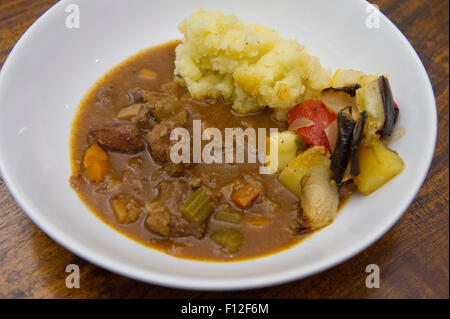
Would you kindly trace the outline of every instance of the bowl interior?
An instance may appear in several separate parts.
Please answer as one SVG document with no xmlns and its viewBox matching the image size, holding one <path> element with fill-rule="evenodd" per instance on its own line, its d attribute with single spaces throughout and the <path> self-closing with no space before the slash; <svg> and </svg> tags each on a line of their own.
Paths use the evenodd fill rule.
<svg viewBox="0 0 450 319">
<path fill-rule="evenodd" d="M 60 1 L 30 28 L 15 47 L 3 67 L 0 78 L 0 169 L 12 193 L 33 221 L 55 240 L 82 257 L 107 269 L 141 280 L 170 286 L 197 289 L 232 289 L 264 286 L 303 277 L 335 265 L 362 250 L 387 231 L 406 209 L 423 182 L 433 154 L 436 132 L 436 115 L 434 97 L 427 75 L 418 57 L 408 42 L 389 20 L 380 14 L 378 27 L 368 29 L 366 22 L 372 12 L 365 1 L 297 1 L 281 0 L 269 2 L 230 0 L 226 1 L 176 0 L 154 1 L 140 0 L 126 1 Z M 139 50 L 180 37 L 176 26 L 198 6 L 235 14 L 242 19 L 261 23 L 278 30 L 284 37 L 297 39 L 308 46 L 312 54 L 320 57 L 323 65 L 333 68 L 353 68 L 369 73 L 389 73 L 394 95 L 401 109 L 399 125 L 406 127 L 406 135 L 392 145 L 404 159 L 406 166 L 402 174 L 370 196 L 353 196 L 332 225 L 318 232 L 299 245 L 275 255 L 243 262 L 221 263 L 202 262 L 178 259 L 140 245 L 116 232 L 98 219 L 84 207 L 67 182 L 70 174 L 68 141 L 71 121 L 79 102 L 86 91 L 104 72 Z M 78 4 L 80 11 L 80 28 L 68 29 L 65 23 L 68 3 Z"/>
</svg>

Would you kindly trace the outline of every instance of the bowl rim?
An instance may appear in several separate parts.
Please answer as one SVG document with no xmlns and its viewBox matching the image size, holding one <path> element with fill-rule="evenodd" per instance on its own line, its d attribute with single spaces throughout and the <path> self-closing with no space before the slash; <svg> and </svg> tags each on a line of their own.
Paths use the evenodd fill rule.
<svg viewBox="0 0 450 319">
<path fill-rule="evenodd" d="M 33 222 L 52 239 L 66 249 L 89 262 L 107 270 L 139 281 L 168 287 L 195 290 L 226 291 L 244 289 L 253 289 L 281 284 L 310 276 L 331 268 L 349 259 L 358 254 L 374 243 L 391 229 L 396 222 L 400 219 L 413 201 L 421 188 L 428 174 L 434 155 L 437 140 L 438 126 L 435 96 L 429 76 L 419 56 L 412 45 L 394 23 L 380 11 L 380 18 L 385 20 L 391 32 L 394 32 L 397 36 L 410 51 L 420 70 L 421 76 L 425 79 L 428 103 L 435 106 L 432 116 L 434 131 L 432 137 L 432 142 L 428 149 L 424 163 L 426 168 L 421 174 L 420 181 L 415 188 L 410 190 L 408 199 L 404 203 L 398 213 L 361 241 L 350 248 L 346 249 L 341 253 L 299 269 L 288 271 L 282 271 L 261 278 L 257 281 L 246 281 L 239 278 L 231 278 L 215 280 L 207 279 L 200 280 L 194 277 L 188 278 L 182 275 L 177 276 L 153 272 L 148 269 L 141 271 L 122 262 L 100 255 L 96 251 L 76 242 L 54 227 L 46 220 L 38 217 L 34 212 L 40 210 L 23 199 L 20 193 L 20 183 L 13 180 L 5 166 L 4 152 L 0 152 L 0 174 L 14 199 Z M 5 75 L 25 42 L 45 20 L 50 19 L 52 15 L 56 14 L 58 8 L 71 0 L 61 0 L 48 9 L 37 19 L 31 25 L 20 38 L 9 53 L 0 71 L 0 91 L 3 82 L 7 80 Z M 365 5 L 370 4 L 365 0 L 359 0 L 353 5 Z"/>
</svg>

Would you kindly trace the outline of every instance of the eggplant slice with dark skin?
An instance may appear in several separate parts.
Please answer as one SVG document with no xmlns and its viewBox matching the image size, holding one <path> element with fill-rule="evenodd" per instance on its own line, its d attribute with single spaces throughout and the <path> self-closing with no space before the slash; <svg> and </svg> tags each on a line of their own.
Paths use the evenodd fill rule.
<svg viewBox="0 0 450 319">
<path fill-rule="evenodd" d="M 342 180 L 350 160 L 350 175 L 354 176 L 358 176 L 360 172 L 359 161 L 359 146 L 363 138 L 364 127 L 367 120 L 368 115 L 366 111 L 362 112 L 358 123 L 352 118 L 351 107 L 348 107 L 339 111 L 337 120 L 338 124 L 338 135 L 335 149 L 331 158 L 331 168 L 334 173 L 334 179 L 340 188 L 342 185 Z M 378 77 L 385 118 L 384 124 L 382 128 L 378 133 L 382 137 L 391 136 L 399 114 L 399 110 L 393 99 L 391 88 L 388 79 L 383 76 Z M 336 88 L 328 88 L 323 91 L 335 90 L 343 91 L 354 97 L 356 90 L 360 88 L 359 83 L 348 87 Z"/>
<path fill-rule="evenodd" d="M 348 94 L 352 97 L 355 97 L 357 88 L 358 89 L 362 87 L 361 86 L 360 84 L 353 84 L 353 85 L 342 87 L 335 87 L 337 88 L 331 87 L 327 88 L 322 91 L 322 92 L 335 91 L 340 91 L 344 92 Z"/>
<path fill-rule="evenodd" d="M 355 132 L 352 143 L 351 150 L 351 161 L 350 174 L 353 176 L 358 176 L 360 172 L 359 161 L 359 146 L 363 138 L 363 133 L 365 124 L 368 116 L 366 111 L 362 111 L 364 112 L 361 112 L 360 120 L 357 125 L 355 131 Z"/>
<path fill-rule="evenodd" d="M 398 105 L 397 107 L 394 103 L 394 109 L 395 113 L 394 124 L 396 124 L 398 119 L 400 110 L 399 111 Z"/>
<path fill-rule="evenodd" d="M 331 169 L 334 173 L 334 179 L 338 187 L 342 186 L 342 179 L 350 159 L 352 144 L 354 129 L 356 125 L 356 121 L 352 119 L 351 112 L 351 107 L 348 107 L 341 110 L 338 114 L 337 120 L 338 128 L 337 142 L 336 143 L 335 149 L 331 158 Z"/>
<path fill-rule="evenodd" d="M 391 136 L 399 113 L 398 108 L 396 109 L 392 94 L 391 88 L 389 82 L 387 78 L 383 76 L 379 76 L 379 81 L 380 91 L 383 103 L 385 117 L 385 121 L 383 126 L 379 133 L 382 137 Z"/>
</svg>

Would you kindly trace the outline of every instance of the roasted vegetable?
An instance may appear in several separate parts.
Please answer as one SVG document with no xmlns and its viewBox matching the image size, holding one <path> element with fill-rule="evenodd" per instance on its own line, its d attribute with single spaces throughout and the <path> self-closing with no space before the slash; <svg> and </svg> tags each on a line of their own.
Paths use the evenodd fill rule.
<svg viewBox="0 0 450 319">
<path fill-rule="evenodd" d="M 333 87 L 346 87 L 360 82 L 361 77 L 365 75 L 362 72 L 354 70 L 338 69 L 335 73 L 332 80 L 331 85 Z"/>
<path fill-rule="evenodd" d="M 296 132 L 298 129 L 306 127 L 310 127 L 316 124 L 312 120 L 304 118 L 297 118 L 289 125 L 288 130 Z"/>
<path fill-rule="evenodd" d="M 300 187 L 301 178 L 304 176 L 304 169 L 298 168 L 293 168 L 288 166 L 281 172 L 278 178 L 278 179 L 283 186 L 284 186 L 295 195 L 299 198 L 300 198 L 301 185 Z"/>
<path fill-rule="evenodd" d="M 246 209 L 249 208 L 253 201 L 254 201 L 261 191 L 258 187 L 255 186 L 247 183 L 234 189 L 231 195 L 231 199 L 238 207 L 242 209 Z"/>
<path fill-rule="evenodd" d="M 338 127 L 337 122 L 336 120 L 326 127 L 324 131 L 325 133 L 330 146 L 330 151 L 333 152 L 334 152 L 337 140 Z"/>
<path fill-rule="evenodd" d="M 400 111 L 398 106 L 396 102 L 394 100 L 394 108 L 395 116 L 394 123 L 396 124 L 398 120 L 399 114 Z"/>
<path fill-rule="evenodd" d="M 353 134 L 356 122 L 352 117 L 350 112 L 351 110 L 349 107 L 340 111 L 338 115 L 337 121 L 338 125 L 338 135 L 335 149 L 331 158 L 331 168 L 334 173 L 334 179 L 339 187 L 342 185 L 342 179 L 350 159 Z"/>
<path fill-rule="evenodd" d="M 302 210 L 300 223 L 303 228 L 316 229 L 324 226 L 331 222 L 335 217 L 337 213 L 339 201 L 339 196 L 338 189 L 335 184 L 331 182 L 329 167 L 322 165 L 311 167 L 301 181 L 301 204 Z"/>
<path fill-rule="evenodd" d="M 180 208 L 180 210 L 184 217 L 189 221 L 199 225 L 206 221 L 206 220 L 212 213 L 214 209 L 213 204 L 209 197 L 202 189 L 199 189 L 195 192 L 194 192 Z"/>
<path fill-rule="evenodd" d="M 398 108 L 399 107 L 395 108 L 395 103 L 393 99 L 392 93 L 388 79 L 383 76 L 379 76 L 379 82 L 380 92 L 382 99 L 384 109 L 384 113 L 385 119 L 384 124 L 379 134 L 383 137 L 387 136 L 391 136 L 397 119 L 398 113 Z"/>
<path fill-rule="evenodd" d="M 231 253 L 236 253 L 241 247 L 244 239 L 244 235 L 238 230 L 230 228 L 225 229 L 221 229 L 212 233 L 210 237 L 212 241 L 213 241 L 217 244 L 226 249 Z"/>
<path fill-rule="evenodd" d="M 120 111 L 116 116 L 117 119 L 122 120 L 129 120 L 138 115 L 142 107 L 142 104 L 134 104 L 120 110 Z"/>
<path fill-rule="evenodd" d="M 399 114 L 399 109 L 393 99 L 392 93 L 388 79 L 383 75 L 379 76 L 365 76 L 361 78 L 362 88 L 357 91 L 357 102 L 359 109 L 367 111 L 368 118 L 365 131 L 368 139 L 372 138 L 375 134 L 379 134 L 382 137 L 390 136 L 392 133 Z"/>
<path fill-rule="evenodd" d="M 85 154 L 83 161 L 84 169 L 85 169 L 84 174 L 87 179 L 93 184 L 98 184 L 104 181 L 105 176 L 109 170 L 109 156 L 107 152 L 100 146 L 96 143 L 89 147 Z"/>
<path fill-rule="evenodd" d="M 370 142 L 370 145 L 361 144 L 359 151 L 359 159 L 360 173 L 354 180 L 359 190 L 365 195 L 372 193 L 402 171 L 404 167 L 404 162 L 398 154 L 387 147 L 377 138 L 373 138 Z"/>
<path fill-rule="evenodd" d="M 324 129 L 336 119 L 336 115 L 328 111 L 328 110 L 324 103 L 319 100 L 313 100 L 308 100 L 301 103 L 289 111 L 287 118 L 288 123 L 291 125 L 296 119 L 301 118 L 309 119 L 315 123 L 314 125 L 307 127 L 300 128 L 295 132 L 302 137 L 307 144 L 314 146 L 325 146 L 329 151 L 330 147 L 326 134 L 325 135 Z"/>
<path fill-rule="evenodd" d="M 352 92 L 352 89 L 348 89 L 348 92 L 344 91 L 346 89 L 350 87 L 337 88 L 332 88 L 324 89 L 320 94 L 319 98 L 326 106 L 329 111 L 335 114 L 338 114 L 340 110 L 344 109 L 345 107 L 352 106 L 352 108 L 357 109 L 356 104 L 356 100 L 354 96 L 356 88 L 360 88 L 359 84 L 351 87 L 351 88 L 355 88 Z"/>
<path fill-rule="evenodd" d="M 330 87 L 323 90 L 322 93 L 325 93 L 335 91 L 339 91 L 344 92 L 351 96 L 351 97 L 355 97 L 357 88 L 358 89 L 361 88 L 361 85 L 357 83 L 347 86 L 339 87 Z"/>
<path fill-rule="evenodd" d="M 363 111 L 360 116 L 360 120 L 357 125 L 355 131 L 351 147 L 351 164 L 350 173 L 353 177 L 358 175 L 360 171 L 359 164 L 359 146 L 362 140 L 363 136 L 364 129 L 365 123 L 367 119 L 367 112 Z"/>
<path fill-rule="evenodd" d="M 217 213 L 214 215 L 214 219 L 218 221 L 236 224 L 238 224 L 242 221 L 243 217 L 242 213 L 234 211 L 228 209 L 226 210 L 222 210 Z"/>
<path fill-rule="evenodd" d="M 269 144 L 267 148 L 268 157 L 268 161 L 266 164 L 266 172 L 272 174 L 280 171 L 297 155 L 298 145 L 300 141 L 300 137 L 296 134 L 292 132 L 288 131 L 282 132 L 276 132 L 271 134 L 269 138 Z M 278 152 L 270 151 L 275 149 L 275 146 L 277 146 Z"/>
<path fill-rule="evenodd" d="M 361 83 L 362 89 L 357 90 L 356 94 L 357 98 L 357 104 L 360 111 L 366 111 L 368 116 L 366 128 L 366 137 L 371 138 L 375 133 L 383 128 L 385 122 L 385 118 L 384 109 L 380 86 L 380 82 L 377 76 L 364 76 Z"/>
<path fill-rule="evenodd" d="M 327 150 L 322 146 L 316 146 L 308 149 L 304 152 L 299 155 L 289 163 L 287 167 L 283 169 L 278 178 L 281 184 L 285 186 L 289 190 L 298 197 L 300 198 L 301 188 L 301 181 L 304 176 L 307 172 L 312 166 L 322 165 L 330 168 L 330 161 Z"/>
</svg>

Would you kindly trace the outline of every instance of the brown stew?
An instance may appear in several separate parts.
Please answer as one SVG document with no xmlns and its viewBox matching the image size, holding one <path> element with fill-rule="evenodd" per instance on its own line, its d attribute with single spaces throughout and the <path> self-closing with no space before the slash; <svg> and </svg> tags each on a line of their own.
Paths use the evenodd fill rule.
<svg viewBox="0 0 450 319">
<path fill-rule="evenodd" d="M 192 99 L 186 89 L 175 84 L 173 78 L 176 41 L 142 51 L 111 70 L 97 83 L 93 86 L 83 100 L 72 126 L 71 141 L 72 186 L 89 208 L 105 222 L 127 236 L 141 243 L 178 257 L 205 260 L 230 260 L 253 258 L 279 251 L 299 242 L 305 235 L 299 231 L 299 199 L 278 182 L 276 175 L 260 175 L 258 164 L 173 164 L 167 159 L 170 131 L 179 125 L 192 130 L 192 119 L 200 119 L 205 127 L 215 127 L 222 130 L 227 127 L 277 128 L 281 131 L 286 130 L 287 124 L 274 121 L 268 111 L 244 116 L 233 113 L 229 104 L 221 100 L 209 99 L 201 102 Z M 194 193 L 200 200 L 207 199 L 208 207 L 206 215 L 198 219 L 189 219 L 179 211 Z M 240 192 L 251 197 L 239 205 L 231 198 Z"/>
</svg>

